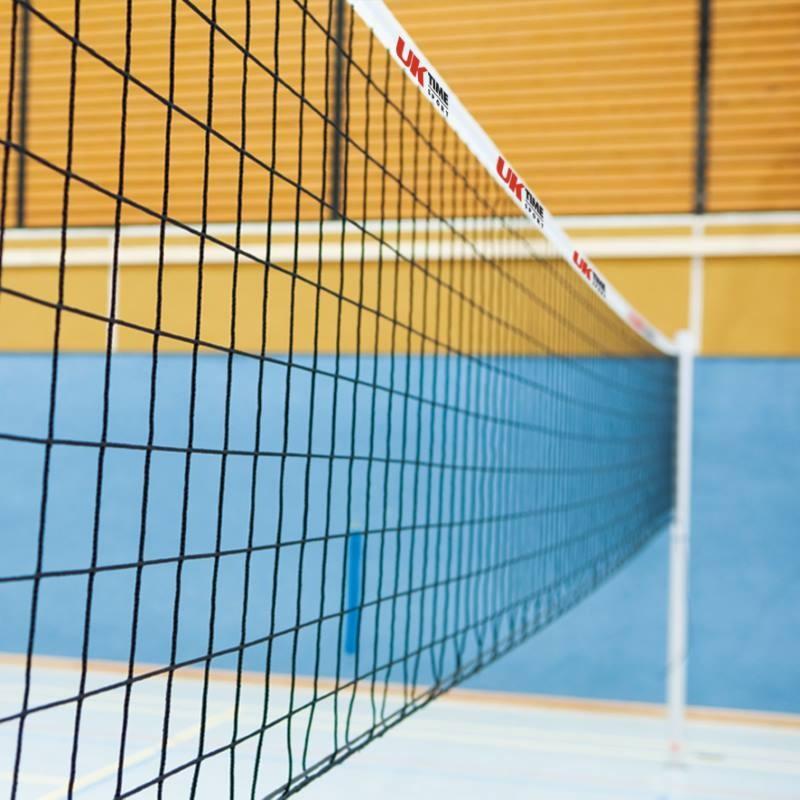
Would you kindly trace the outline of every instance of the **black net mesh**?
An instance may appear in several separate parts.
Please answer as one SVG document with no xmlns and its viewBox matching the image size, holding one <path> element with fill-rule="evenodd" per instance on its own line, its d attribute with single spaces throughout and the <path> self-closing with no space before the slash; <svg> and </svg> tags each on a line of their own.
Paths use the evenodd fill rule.
<svg viewBox="0 0 800 800">
<path fill-rule="evenodd" d="M 493 661 L 569 609 L 664 527 L 672 508 L 675 365 L 617 318 L 526 219 L 348 6 L 325 0 L 134 0 L 110 4 L 12 1 L 0 9 L 0 169 L 0 527 L 4 531 L 0 581 L 0 667 L 8 684 L 0 721 L 0 778 L 14 798 L 40 796 L 26 778 L 44 762 L 63 780 L 64 796 L 96 790 L 98 797 L 274 797 L 296 790 L 441 693 Z"/>
</svg>

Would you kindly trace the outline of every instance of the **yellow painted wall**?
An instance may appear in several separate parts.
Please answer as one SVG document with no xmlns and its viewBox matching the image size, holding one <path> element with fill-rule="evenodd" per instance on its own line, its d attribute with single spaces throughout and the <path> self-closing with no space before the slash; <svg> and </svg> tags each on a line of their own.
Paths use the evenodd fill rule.
<svg viewBox="0 0 800 800">
<path fill-rule="evenodd" d="M 689 268 L 688 259 L 652 259 L 643 260 L 599 260 L 598 265 L 619 291 L 657 327 L 669 337 L 688 326 Z"/>
<path fill-rule="evenodd" d="M 747 257 L 707 258 L 704 268 L 702 354 L 710 356 L 800 356 L 800 256 L 753 256 Z M 653 259 L 646 261 L 605 261 L 599 264 L 617 288 L 660 329 L 670 336 L 688 325 L 690 270 L 688 259 Z"/>
<path fill-rule="evenodd" d="M 507 0 L 501 18 L 483 2 L 394 0 L 389 4 L 470 109 L 553 210 L 562 213 L 686 211 L 691 203 L 696 3 L 677 0 L 599 4 L 590 0 Z M 319 199 L 304 193 L 296 213 L 300 104 L 291 91 L 303 89 L 311 105 L 303 106 L 302 182 L 311 195 L 322 194 L 324 128 L 318 113 L 325 109 L 325 38 L 313 23 L 306 27 L 306 72 L 300 75 L 301 13 L 295 3 L 283 2 L 278 56 L 281 80 L 273 106 L 274 16 L 272 4 L 253 4 L 245 132 L 241 124 L 242 53 L 220 36 L 215 39 L 214 101 L 209 156 L 208 219 L 229 222 L 235 217 L 240 148 L 245 134 L 248 154 L 243 163 L 243 218 L 264 221 L 275 145 L 274 214 L 277 219 L 318 219 Z M 709 179 L 712 209 L 800 207 L 800 49 L 800 6 L 780 1 L 724 0 L 714 4 Z M 411 126 L 383 102 L 356 71 L 346 108 L 352 140 L 387 165 L 389 176 L 350 147 L 347 177 L 350 213 L 376 217 L 383 202 L 387 216 L 424 215 L 427 204 L 443 215 L 484 214 L 494 209 L 498 192 L 446 129 L 436 143 L 444 155 L 481 182 L 488 204 L 468 195 L 419 158 Z M 797 307 L 798 259 L 712 259 L 707 269 L 705 351 L 716 354 L 800 354 L 792 309 Z M 161 99 L 130 83 L 123 193 L 152 213 L 123 206 L 122 223 L 154 222 L 161 209 L 164 179 L 169 3 L 139 0 L 134 5 L 131 72 Z M 78 51 L 73 171 L 83 180 L 70 181 L 68 224 L 110 226 L 115 219 L 119 161 L 122 77 L 86 51 Z M 67 37 L 32 15 L 28 146 L 45 164 L 28 159 L 27 219 L 30 225 L 58 226 L 61 222 L 71 47 Z M 168 214 L 195 223 L 201 217 L 208 79 L 208 25 L 186 6 L 178 3 L 176 70 Z M 635 261 L 599 261 L 609 278 L 650 319 L 669 334 L 686 325 L 688 266 L 685 260 L 651 258 Z M 0 292 L 0 349 L 49 349 L 53 336 L 53 309 Z M 193 338 L 197 271 L 192 265 L 168 264 L 165 274 L 163 328 L 178 336 Z M 83 3 L 80 39 L 119 66 L 123 61 L 124 3 Z M 119 317 L 149 328 L 154 324 L 156 272 L 152 261 L 121 269 Z M 230 266 L 206 267 L 201 337 L 225 347 L 230 339 Z M 258 266 L 241 266 L 235 341 L 244 349 L 260 349 L 262 274 Z M 535 315 L 516 296 L 492 299 L 527 335 L 485 331 L 482 347 L 529 353 L 541 337 Z M 77 265 L 66 269 L 64 302 L 100 314 L 107 312 L 108 271 Z M 267 348 L 284 351 L 289 345 L 289 277 L 272 272 Z M 2 286 L 54 303 L 57 297 L 57 270 L 4 268 Z M 67 311 L 62 316 L 61 345 L 66 349 L 102 349 L 106 334 L 104 324 Z M 436 116 L 398 69 L 388 72 L 389 94 L 423 131 L 431 129 Z M 312 349 L 314 291 L 300 282 L 293 344 L 299 352 Z M 387 55 L 356 24 L 355 57 L 384 86 Z M 219 24 L 237 40 L 244 41 L 244 5 L 238 0 L 219 2 Z M 322 348 L 332 352 L 338 303 L 326 294 L 320 308 Z M 72 2 L 43 0 L 36 5 L 68 33 L 74 26 Z M 0 76 L 8 75 L 11 3 L 0 5 Z M 421 300 L 412 316 L 406 300 L 409 275 L 398 270 L 398 318 L 420 328 Z M 116 342 L 121 350 L 149 350 L 151 335 L 119 327 Z M 356 349 L 356 313 L 346 302 L 342 320 L 342 350 Z M 10 154 L 5 217 L 10 222 L 15 203 L 17 158 Z M 377 304 L 377 270 L 369 264 L 363 292 Z M 375 315 L 362 314 L 362 341 L 373 346 Z M 357 265 L 346 265 L 346 295 L 357 297 Z M 0 131 L 5 131 L 8 81 L 0 78 Z M 379 322 L 379 351 L 391 347 L 390 325 Z M 309 7 L 327 23 L 327 2 L 312 0 Z M 396 189 L 401 167 L 406 188 L 417 193 L 418 203 Z M 397 347 L 418 351 L 423 343 L 401 337 Z M 338 270 L 325 266 L 323 283 L 338 282 Z M 464 347 L 464 335 L 451 334 L 444 346 Z M 163 349 L 186 349 L 181 340 L 164 338 Z M 302 265 L 300 275 L 311 279 L 313 267 Z"/>
<path fill-rule="evenodd" d="M 561 352 L 588 353 L 592 349 L 581 335 L 594 324 L 584 304 L 562 297 L 553 270 L 571 279 L 566 267 L 534 264 L 505 265 L 505 278 L 472 263 L 439 268 L 431 263 L 428 275 L 414 269 L 412 294 L 410 267 L 387 260 L 383 267 L 379 299 L 377 263 L 365 263 L 363 273 L 358 263 L 346 263 L 343 275 L 335 262 L 324 265 L 321 277 L 318 346 L 320 352 L 335 353 L 337 320 L 342 353 L 373 352 L 378 327 L 377 351 L 443 353 L 456 350 L 536 354 L 555 347 Z M 800 257 L 708 258 L 705 265 L 703 355 L 800 356 Z M 634 306 L 669 336 L 688 326 L 690 268 L 688 259 L 604 259 L 597 265 Z M 2 285 L 11 291 L 0 293 L 0 351 L 46 351 L 52 349 L 58 292 L 58 268 L 5 268 Z M 64 272 L 64 311 L 61 316 L 61 349 L 98 352 L 106 347 L 106 324 L 73 310 L 108 316 L 110 271 L 104 267 L 69 266 Z M 117 326 L 115 345 L 119 351 L 150 352 L 157 297 L 157 267 L 127 264 L 119 270 L 117 318 L 146 330 Z M 172 264 L 164 269 L 160 351 L 189 351 L 195 334 L 198 267 Z M 219 353 L 230 345 L 232 266 L 213 264 L 204 266 L 200 338 Z M 264 272 L 261 266 L 245 262 L 239 267 L 236 307 L 235 347 L 251 353 L 261 349 Z M 289 269 L 269 271 L 266 351 L 285 353 L 289 348 L 292 281 Z M 314 351 L 317 265 L 300 265 L 294 291 L 295 311 L 292 340 L 295 353 Z M 551 306 L 577 323 L 578 333 L 554 322 Z M 358 302 L 363 306 L 358 337 Z M 598 305 L 589 293 L 582 301 Z"/>
<path fill-rule="evenodd" d="M 709 355 L 784 356 L 800 356 L 800 257 L 769 258 L 709 259 L 705 273 L 705 313 L 704 352 Z"/>
<path fill-rule="evenodd" d="M 47 351 L 53 348 L 57 314 L 56 309 L 59 297 L 58 270 L 54 268 L 36 269 L 4 269 L 2 277 L 2 286 L 14 292 L 22 293 L 25 297 L 6 292 L 0 293 L 0 349 L 10 351 Z M 64 277 L 63 302 L 66 306 L 105 316 L 108 310 L 107 287 L 107 269 L 98 267 L 65 270 Z M 60 314 L 60 342 L 64 350 L 78 350 L 99 351 L 105 347 L 106 325 L 84 315 L 65 310 Z"/>
<path fill-rule="evenodd" d="M 196 337 L 204 350 L 223 352 L 231 346 L 250 353 L 261 351 L 263 335 L 267 352 L 357 352 L 447 354 L 457 352 L 520 354 L 629 354 L 649 351 L 649 347 L 629 331 L 562 260 L 498 259 L 487 263 L 467 258 L 428 259 L 414 266 L 386 251 L 382 262 L 346 259 L 342 269 L 335 258 L 318 265 L 309 252 L 294 267 L 290 250 L 273 249 L 275 260 L 267 272 L 254 261 L 240 261 L 235 296 L 233 292 L 234 266 L 227 263 L 165 263 L 159 288 L 159 270 L 153 260 L 136 264 L 132 257 L 145 239 L 140 233 L 120 251 L 123 263 L 118 269 L 115 347 L 118 351 L 149 352 L 158 330 L 160 352 L 189 351 Z M 109 266 L 87 266 L 90 260 L 111 255 L 109 246 L 90 237 L 69 240 L 65 269 L 56 266 L 61 252 L 54 242 L 15 240 L 7 254 L 10 265 L 3 268 L 0 298 L 0 349 L 48 351 L 53 347 L 59 274 L 63 274 L 60 350 L 99 351 L 106 347 L 112 271 Z M 184 257 L 188 254 L 169 239 L 165 253 Z M 411 252 L 411 240 L 403 239 L 403 252 Z M 158 239 L 154 231 L 149 244 L 153 252 Z M 207 251 L 217 259 L 224 251 Z M 236 321 L 232 342 L 231 319 Z"/>
</svg>

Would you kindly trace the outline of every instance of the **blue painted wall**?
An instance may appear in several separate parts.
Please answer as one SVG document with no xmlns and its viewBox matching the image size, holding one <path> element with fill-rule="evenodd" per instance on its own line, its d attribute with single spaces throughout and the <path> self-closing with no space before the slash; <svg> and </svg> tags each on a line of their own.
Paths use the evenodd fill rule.
<svg viewBox="0 0 800 800">
<path fill-rule="evenodd" d="M 800 712 L 800 360 L 702 359 L 697 363 L 689 698 L 694 704 Z M 472 687 L 657 702 L 663 699 L 667 560 L 666 536 L 661 535 L 595 594 L 536 637 L 468 682 Z M 86 564 L 89 555 L 87 537 L 74 534 L 91 526 L 91 504 L 74 504 L 71 496 L 93 497 L 95 451 L 60 451 L 54 470 L 62 477 L 51 497 L 46 570 Z M 4 442 L 0 454 L 3 487 L 0 517 L 6 575 L 34 561 L 31 509 L 38 504 L 41 457 L 37 447 Z M 49 383 L 48 358 L 37 356 L 5 356 L 0 360 L 2 429 L 41 428 Z M 104 504 L 104 527 L 119 534 L 102 540 L 100 560 L 135 559 L 136 515 L 115 515 L 115 508 L 133 508 L 141 479 L 141 453 L 110 453 L 112 482 L 103 489 L 125 502 Z M 76 356 L 62 375 L 63 400 L 59 428 L 77 438 L 95 439 L 99 428 L 99 394 L 84 389 L 99 379 L 102 358 Z M 118 620 L 130 618 L 131 572 L 101 575 L 96 590 L 122 599 L 99 604 L 93 624 L 103 633 L 93 638 L 91 656 L 126 658 L 130 628 Z M 79 641 L 83 615 L 74 613 L 74 597 L 86 581 L 65 578 L 46 598 L 49 611 L 41 620 L 36 642 L 40 651 L 65 654 L 64 643 Z M 142 614 L 142 659 L 159 661 L 167 657 L 174 578 L 166 567 L 163 581 L 154 576 Z M 147 557 L 173 551 L 180 513 L 169 480 L 182 456 L 166 454 L 156 460 L 153 502 L 162 504 L 154 520 Z M 119 438 L 141 435 L 146 419 L 141 411 L 147 394 L 147 363 L 131 360 L 115 384 L 117 412 L 111 423 Z M 188 565 L 184 587 L 188 602 L 179 649 L 193 650 L 207 636 L 209 561 Z M 0 649 L 24 650 L 29 608 L 15 585 L 0 585 Z M 236 509 L 246 508 L 248 465 L 232 463 L 226 537 L 246 528 Z M 240 618 L 241 598 L 240 562 L 219 577 L 225 587 L 216 613 Z M 206 539 L 191 546 L 213 550 L 213 525 L 201 524 L 215 515 L 215 496 L 200 494 L 188 512 Z M 171 419 L 170 397 L 180 395 L 179 409 L 185 406 L 185 374 L 166 372 L 161 412 Z M 251 442 L 252 410 L 245 403 L 233 423 L 233 441 Z M 215 431 L 222 407 L 214 399 L 201 416 L 200 439 Z M 341 569 L 334 568 L 328 578 L 333 609 L 343 590 Z M 280 575 L 289 595 L 297 567 L 295 550 Z M 215 647 L 238 645 L 238 623 L 215 642 Z M 318 545 L 306 556 L 309 581 L 318 576 Z M 335 649 L 339 631 L 332 625 L 323 634 L 327 653 Z M 253 569 L 272 571 L 271 555 L 264 553 L 253 562 Z M 331 561 L 342 564 L 342 541 L 332 544 Z M 185 429 L 168 430 L 177 447 L 185 440 Z M 302 654 L 297 667 L 310 671 L 314 657 Z M 256 610 L 262 602 L 267 581 L 251 599 Z M 263 664 L 264 652 L 253 652 L 250 669 Z M 276 654 L 276 665 L 286 668 L 289 652 Z M 282 624 L 291 625 L 295 608 L 287 608 Z M 219 392 L 200 392 L 205 404 Z M 200 459 L 195 469 L 199 477 L 205 468 Z"/>
<path fill-rule="evenodd" d="M 701 359 L 697 362 L 693 486 L 689 698 L 692 704 L 800 713 L 800 360 Z M 470 681 L 470 686 L 602 698 L 663 701 L 666 627 L 667 541 L 663 534 L 602 588 L 551 627 Z"/>
</svg>

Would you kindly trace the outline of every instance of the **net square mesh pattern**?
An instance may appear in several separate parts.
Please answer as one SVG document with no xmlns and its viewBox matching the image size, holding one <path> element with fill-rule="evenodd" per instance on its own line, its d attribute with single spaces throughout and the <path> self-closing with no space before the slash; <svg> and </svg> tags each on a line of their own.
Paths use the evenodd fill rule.
<svg viewBox="0 0 800 800">
<path fill-rule="evenodd" d="M 0 766 L 13 797 L 39 796 L 25 780 L 42 756 L 47 730 L 69 731 L 48 759 L 63 780 L 58 797 L 95 789 L 104 797 L 278 797 L 294 792 L 434 698 L 524 641 L 587 595 L 667 524 L 673 505 L 675 362 L 620 318 L 518 206 L 447 121 L 447 90 L 426 95 L 393 55 L 348 4 L 333 1 L 131 0 L 108 6 L 15 0 L 0 11 L 2 174 L 0 219 L 0 381 L 0 456 L 4 535 L 0 598 L 15 613 L 0 623 L 4 667 L 20 689 L 2 705 Z"/>
</svg>

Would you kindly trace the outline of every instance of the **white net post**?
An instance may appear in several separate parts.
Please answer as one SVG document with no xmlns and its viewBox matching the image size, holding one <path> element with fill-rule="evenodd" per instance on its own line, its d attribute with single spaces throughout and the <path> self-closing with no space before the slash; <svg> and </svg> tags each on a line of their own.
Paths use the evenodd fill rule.
<svg viewBox="0 0 800 800">
<path fill-rule="evenodd" d="M 688 628 L 688 577 L 690 549 L 691 478 L 693 391 L 693 370 L 696 344 L 691 331 L 681 331 L 676 338 L 679 362 L 677 416 L 675 513 L 670 535 L 668 640 L 667 655 L 667 689 L 669 753 L 672 763 L 682 762 L 685 743 L 685 717 L 687 684 Z"/>
</svg>

